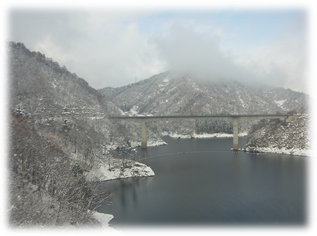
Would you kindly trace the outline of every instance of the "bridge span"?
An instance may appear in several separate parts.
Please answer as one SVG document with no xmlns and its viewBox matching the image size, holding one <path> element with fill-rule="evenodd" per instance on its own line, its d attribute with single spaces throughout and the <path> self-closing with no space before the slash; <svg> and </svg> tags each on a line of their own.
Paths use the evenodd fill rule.
<svg viewBox="0 0 317 236">
<path fill-rule="evenodd" d="M 137 122 L 141 123 L 141 148 L 147 148 L 147 143 L 146 124 L 147 122 L 156 121 L 160 121 L 176 119 L 195 119 L 216 120 L 220 120 L 232 122 L 233 126 L 233 150 L 238 150 L 238 122 L 241 121 L 251 120 L 272 119 L 284 119 L 286 123 L 297 119 L 298 115 L 284 114 L 276 114 L 272 115 L 268 114 L 256 114 L 254 115 L 204 115 L 182 116 L 127 116 L 109 117 L 109 119 L 113 119 L 130 121 Z"/>
</svg>

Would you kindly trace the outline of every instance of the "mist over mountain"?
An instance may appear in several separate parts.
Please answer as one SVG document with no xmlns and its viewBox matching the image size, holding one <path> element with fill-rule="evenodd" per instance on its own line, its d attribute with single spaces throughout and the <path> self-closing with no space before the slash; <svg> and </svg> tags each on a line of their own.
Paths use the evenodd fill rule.
<svg viewBox="0 0 317 236">
<path fill-rule="evenodd" d="M 100 93 L 129 115 L 135 115 L 139 114 L 146 115 L 227 115 L 231 114 L 235 115 L 250 114 L 276 114 L 277 112 L 286 113 L 291 110 L 295 109 L 299 112 L 304 112 L 307 108 L 308 100 L 308 96 L 303 93 L 277 87 L 259 86 L 250 85 L 232 80 L 215 80 L 206 78 L 202 78 L 193 74 L 168 71 L 141 81 L 118 88 L 113 88 L 107 87 L 99 90 Z M 186 121 L 172 121 L 170 122 L 164 122 L 159 125 L 160 131 L 173 132 L 177 132 L 181 134 L 198 133 L 232 132 L 232 124 L 221 121 L 198 121 L 194 122 Z M 247 131 L 250 127 L 250 122 L 246 122 L 246 125 L 241 122 L 240 131 Z M 183 130 L 178 128 L 183 127 Z"/>
</svg>

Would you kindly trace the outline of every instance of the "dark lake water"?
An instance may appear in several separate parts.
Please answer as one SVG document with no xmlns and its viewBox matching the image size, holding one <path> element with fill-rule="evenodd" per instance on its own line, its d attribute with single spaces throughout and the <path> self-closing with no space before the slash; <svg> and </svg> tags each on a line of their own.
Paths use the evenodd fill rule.
<svg viewBox="0 0 317 236">
<path fill-rule="evenodd" d="M 163 139 L 170 145 L 155 147 L 149 147 L 144 153 L 140 148 L 137 156 L 153 169 L 156 175 L 152 177 L 148 177 L 108 181 L 102 183 L 103 187 L 115 193 L 110 206 L 103 204 L 97 211 L 112 214 L 116 217 L 109 224 L 116 229 L 121 226 L 184 225 L 288 225 L 305 225 L 306 219 L 306 157 L 271 154 L 254 154 L 230 151 L 232 144 L 232 138 L 186 139 L 175 139 L 167 137 Z M 239 138 L 239 146 L 244 147 L 245 138 Z"/>
</svg>

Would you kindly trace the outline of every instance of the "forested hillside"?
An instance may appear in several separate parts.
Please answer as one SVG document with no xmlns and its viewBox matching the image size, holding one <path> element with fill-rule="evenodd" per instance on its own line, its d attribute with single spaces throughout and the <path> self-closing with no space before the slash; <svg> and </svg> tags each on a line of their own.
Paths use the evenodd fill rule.
<svg viewBox="0 0 317 236">
<path fill-rule="evenodd" d="M 108 197 L 102 190 L 97 188 L 95 184 L 88 184 L 83 174 L 83 170 L 81 166 L 72 162 L 72 161 L 53 137 L 45 139 L 38 134 L 27 118 L 13 113 L 11 117 L 11 148 L 9 164 L 10 170 L 10 184 L 9 188 L 10 196 L 10 224 L 17 226 L 41 226 L 98 225 L 98 223 L 92 216 L 92 211 L 98 203 Z"/>
<path fill-rule="evenodd" d="M 140 140 L 139 133 L 140 127 L 138 124 L 121 122 L 107 119 L 110 116 L 122 115 L 122 111 L 111 102 L 107 100 L 96 90 L 89 86 L 85 80 L 70 72 L 64 67 L 60 67 L 58 63 L 38 52 L 31 52 L 21 43 L 15 43 L 11 42 L 9 49 L 10 72 L 9 70 L 11 100 L 10 98 L 10 107 L 11 111 L 29 119 L 39 133 L 44 137 L 54 137 L 59 144 L 63 146 L 64 150 L 75 158 L 81 159 L 102 154 L 102 151 L 110 147 L 118 147 L 127 146 L 127 142 L 132 143 L 136 143 Z M 161 139 L 156 135 L 150 132 L 149 138 L 155 140 Z M 93 153 L 89 153 L 88 150 L 93 150 Z"/>
<path fill-rule="evenodd" d="M 31 52 L 21 43 L 10 42 L 8 46 L 9 69 L 10 105 L 10 123 L 11 129 L 9 162 L 11 179 L 10 220 L 14 225 L 70 225 L 95 223 L 90 212 L 98 202 L 99 191 L 92 186 L 88 187 L 86 177 L 97 181 L 101 178 L 94 178 L 94 173 L 98 168 L 107 166 L 107 171 L 103 173 L 102 179 L 128 177 L 125 173 L 125 166 L 129 164 L 131 168 L 135 163 L 124 161 L 115 161 L 109 153 L 109 149 L 128 147 L 132 143 L 138 144 L 140 126 L 136 123 L 127 124 L 106 118 L 112 115 L 119 115 L 123 112 L 113 104 L 102 97 L 98 91 L 89 86 L 87 82 L 49 58 L 39 52 Z M 150 138 L 159 139 L 156 135 L 150 134 Z"/>
<path fill-rule="evenodd" d="M 310 116 L 306 114 L 301 116 L 297 119 L 289 123 L 282 121 L 262 121 L 257 124 L 253 126 L 249 134 L 247 143 L 245 147 L 246 151 L 257 152 L 262 152 L 277 153 L 297 155 L 305 155 L 309 156 L 310 144 L 309 117 Z"/>
</svg>

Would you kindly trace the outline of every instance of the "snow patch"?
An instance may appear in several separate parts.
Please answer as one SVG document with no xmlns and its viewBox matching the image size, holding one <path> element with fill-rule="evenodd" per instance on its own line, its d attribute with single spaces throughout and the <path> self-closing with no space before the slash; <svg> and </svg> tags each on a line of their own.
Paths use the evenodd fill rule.
<svg viewBox="0 0 317 236">
<path fill-rule="evenodd" d="M 137 115 L 138 113 L 138 106 L 134 106 L 129 110 L 129 114 L 133 115 Z"/>
<path fill-rule="evenodd" d="M 162 140 L 150 140 L 147 142 L 147 146 L 158 146 L 167 145 L 167 143 Z"/>
<path fill-rule="evenodd" d="M 243 99 L 241 99 L 240 94 L 238 97 L 242 107 L 245 108 L 247 107 Z"/>
<path fill-rule="evenodd" d="M 286 99 L 284 100 L 277 100 L 279 101 L 275 100 L 274 101 L 279 107 L 283 108 L 283 104 L 286 103 L 284 102 L 288 100 Z"/>
<path fill-rule="evenodd" d="M 92 117 L 87 117 L 92 120 L 104 119 L 106 117 L 100 116 L 94 116 Z"/>
<path fill-rule="evenodd" d="M 162 137 L 167 136 L 169 136 L 169 133 L 166 131 L 161 132 L 160 134 Z"/>
<path fill-rule="evenodd" d="M 107 214 L 98 212 L 94 211 L 96 212 L 93 212 L 93 218 L 95 218 L 100 224 L 103 229 L 107 229 L 116 230 L 114 229 L 109 226 L 109 222 L 115 217 L 111 214 Z"/>
</svg>

